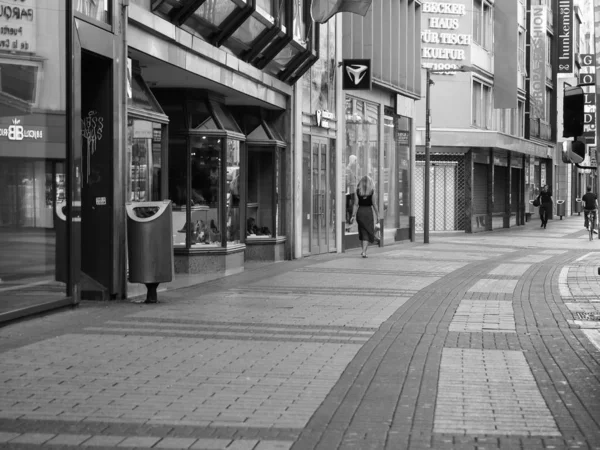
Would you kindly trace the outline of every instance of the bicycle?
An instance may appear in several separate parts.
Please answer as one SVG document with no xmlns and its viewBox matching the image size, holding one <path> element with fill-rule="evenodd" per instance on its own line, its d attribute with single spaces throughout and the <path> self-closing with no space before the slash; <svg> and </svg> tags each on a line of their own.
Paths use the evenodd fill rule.
<svg viewBox="0 0 600 450">
<path fill-rule="evenodd" d="M 595 209 L 593 210 L 584 210 L 584 214 L 586 214 L 588 219 L 589 241 L 593 240 L 593 236 L 595 232 L 597 215 L 597 210 Z"/>
</svg>

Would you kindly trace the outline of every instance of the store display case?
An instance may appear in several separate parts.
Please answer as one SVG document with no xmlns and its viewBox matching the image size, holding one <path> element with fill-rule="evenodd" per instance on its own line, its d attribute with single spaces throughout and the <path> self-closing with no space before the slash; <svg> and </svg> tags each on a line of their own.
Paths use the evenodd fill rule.
<svg viewBox="0 0 600 450">
<path fill-rule="evenodd" d="M 262 119 L 247 137 L 247 192 L 246 215 L 246 260 L 284 260 L 284 250 L 285 238 L 283 228 L 283 163 L 283 155 L 286 145 L 274 125 L 266 120 Z"/>
<path fill-rule="evenodd" d="M 240 209 L 242 194 L 242 160 L 245 156 L 245 136 L 220 97 L 200 90 L 176 89 L 158 89 L 153 92 L 170 119 L 169 130 L 169 196 L 173 203 L 173 244 L 175 255 L 175 271 L 181 273 L 202 273 L 243 268 L 244 254 Z"/>
</svg>

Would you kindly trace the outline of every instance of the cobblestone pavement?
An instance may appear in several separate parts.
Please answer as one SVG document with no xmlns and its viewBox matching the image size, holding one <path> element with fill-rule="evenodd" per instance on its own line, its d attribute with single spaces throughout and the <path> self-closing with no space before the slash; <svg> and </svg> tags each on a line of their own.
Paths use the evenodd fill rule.
<svg viewBox="0 0 600 450">
<path fill-rule="evenodd" d="M 119 448 L 263 450 L 346 449 L 600 449 L 600 241 L 589 242 L 580 217 L 552 221 L 544 231 L 535 220 L 523 227 L 478 234 L 431 234 L 431 244 L 405 243 L 370 251 L 368 260 L 359 257 L 359 250 L 258 267 L 237 275 L 198 286 L 163 293 L 159 304 L 85 302 L 81 307 L 0 327 L 0 449 L 108 449 Z"/>
</svg>

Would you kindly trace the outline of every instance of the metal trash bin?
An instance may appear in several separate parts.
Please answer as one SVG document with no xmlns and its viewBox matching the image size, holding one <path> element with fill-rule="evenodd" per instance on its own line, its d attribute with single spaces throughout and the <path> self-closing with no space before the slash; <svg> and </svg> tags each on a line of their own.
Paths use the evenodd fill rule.
<svg viewBox="0 0 600 450">
<path fill-rule="evenodd" d="M 172 206 L 170 200 L 152 202 L 136 202 L 126 203 L 127 219 L 128 258 L 129 264 L 129 281 L 133 283 L 141 283 L 146 285 L 147 289 L 146 303 L 157 303 L 157 288 L 159 283 L 172 281 L 173 275 L 172 219 Z"/>
<path fill-rule="evenodd" d="M 70 237 L 67 232 L 67 201 L 56 202 L 54 213 L 55 243 L 55 281 L 66 283 L 68 282 L 69 260 L 68 250 L 70 249 L 68 244 Z M 71 233 L 73 236 L 73 242 L 79 242 L 81 233 L 81 201 L 72 201 L 72 212 Z"/>
<path fill-rule="evenodd" d="M 578 215 L 581 215 L 581 213 L 583 210 L 582 199 L 580 198 L 576 198 L 574 206 L 574 212 L 578 213 Z"/>
<path fill-rule="evenodd" d="M 562 220 L 562 217 L 566 215 L 565 212 L 566 205 L 564 200 L 557 200 L 556 205 L 556 215 L 559 215 L 561 220 Z"/>
</svg>

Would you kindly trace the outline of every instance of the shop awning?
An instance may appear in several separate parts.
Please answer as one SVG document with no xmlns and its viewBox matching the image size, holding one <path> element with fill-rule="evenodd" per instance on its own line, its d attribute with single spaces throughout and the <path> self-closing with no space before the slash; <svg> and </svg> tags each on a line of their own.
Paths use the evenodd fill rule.
<svg viewBox="0 0 600 450">
<path fill-rule="evenodd" d="M 294 83 L 318 60 L 319 44 L 319 26 L 315 26 L 310 17 L 302 15 L 289 1 L 261 2 L 261 7 L 257 7 L 257 0 L 153 0 L 152 11 L 178 26 L 189 29 L 195 34 L 201 36 L 216 47 L 224 46 L 241 59 L 264 71 L 269 73 L 290 84 Z"/>
<path fill-rule="evenodd" d="M 153 92 L 164 109 L 170 114 L 170 127 L 173 133 L 191 135 L 218 136 L 229 137 L 239 140 L 245 140 L 246 138 L 238 124 L 220 96 L 202 91 L 191 89 L 155 89 Z"/>
<path fill-rule="evenodd" d="M 248 134 L 246 141 L 248 145 L 273 146 L 285 148 L 287 145 L 277 130 L 277 126 L 264 119 L 263 118 L 255 129 Z"/>
<path fill-rule="evenodd" d="M 160 123 L 168 123 L 169 119 L 162 109 L 160 105 L 145 82 L 143 78 L 140 70 L 136 63 L 130 61 L 128 75 L 128 88 L 127 92 L 128 102 L 128 116 L 152 121 Z"/>
</svg>

